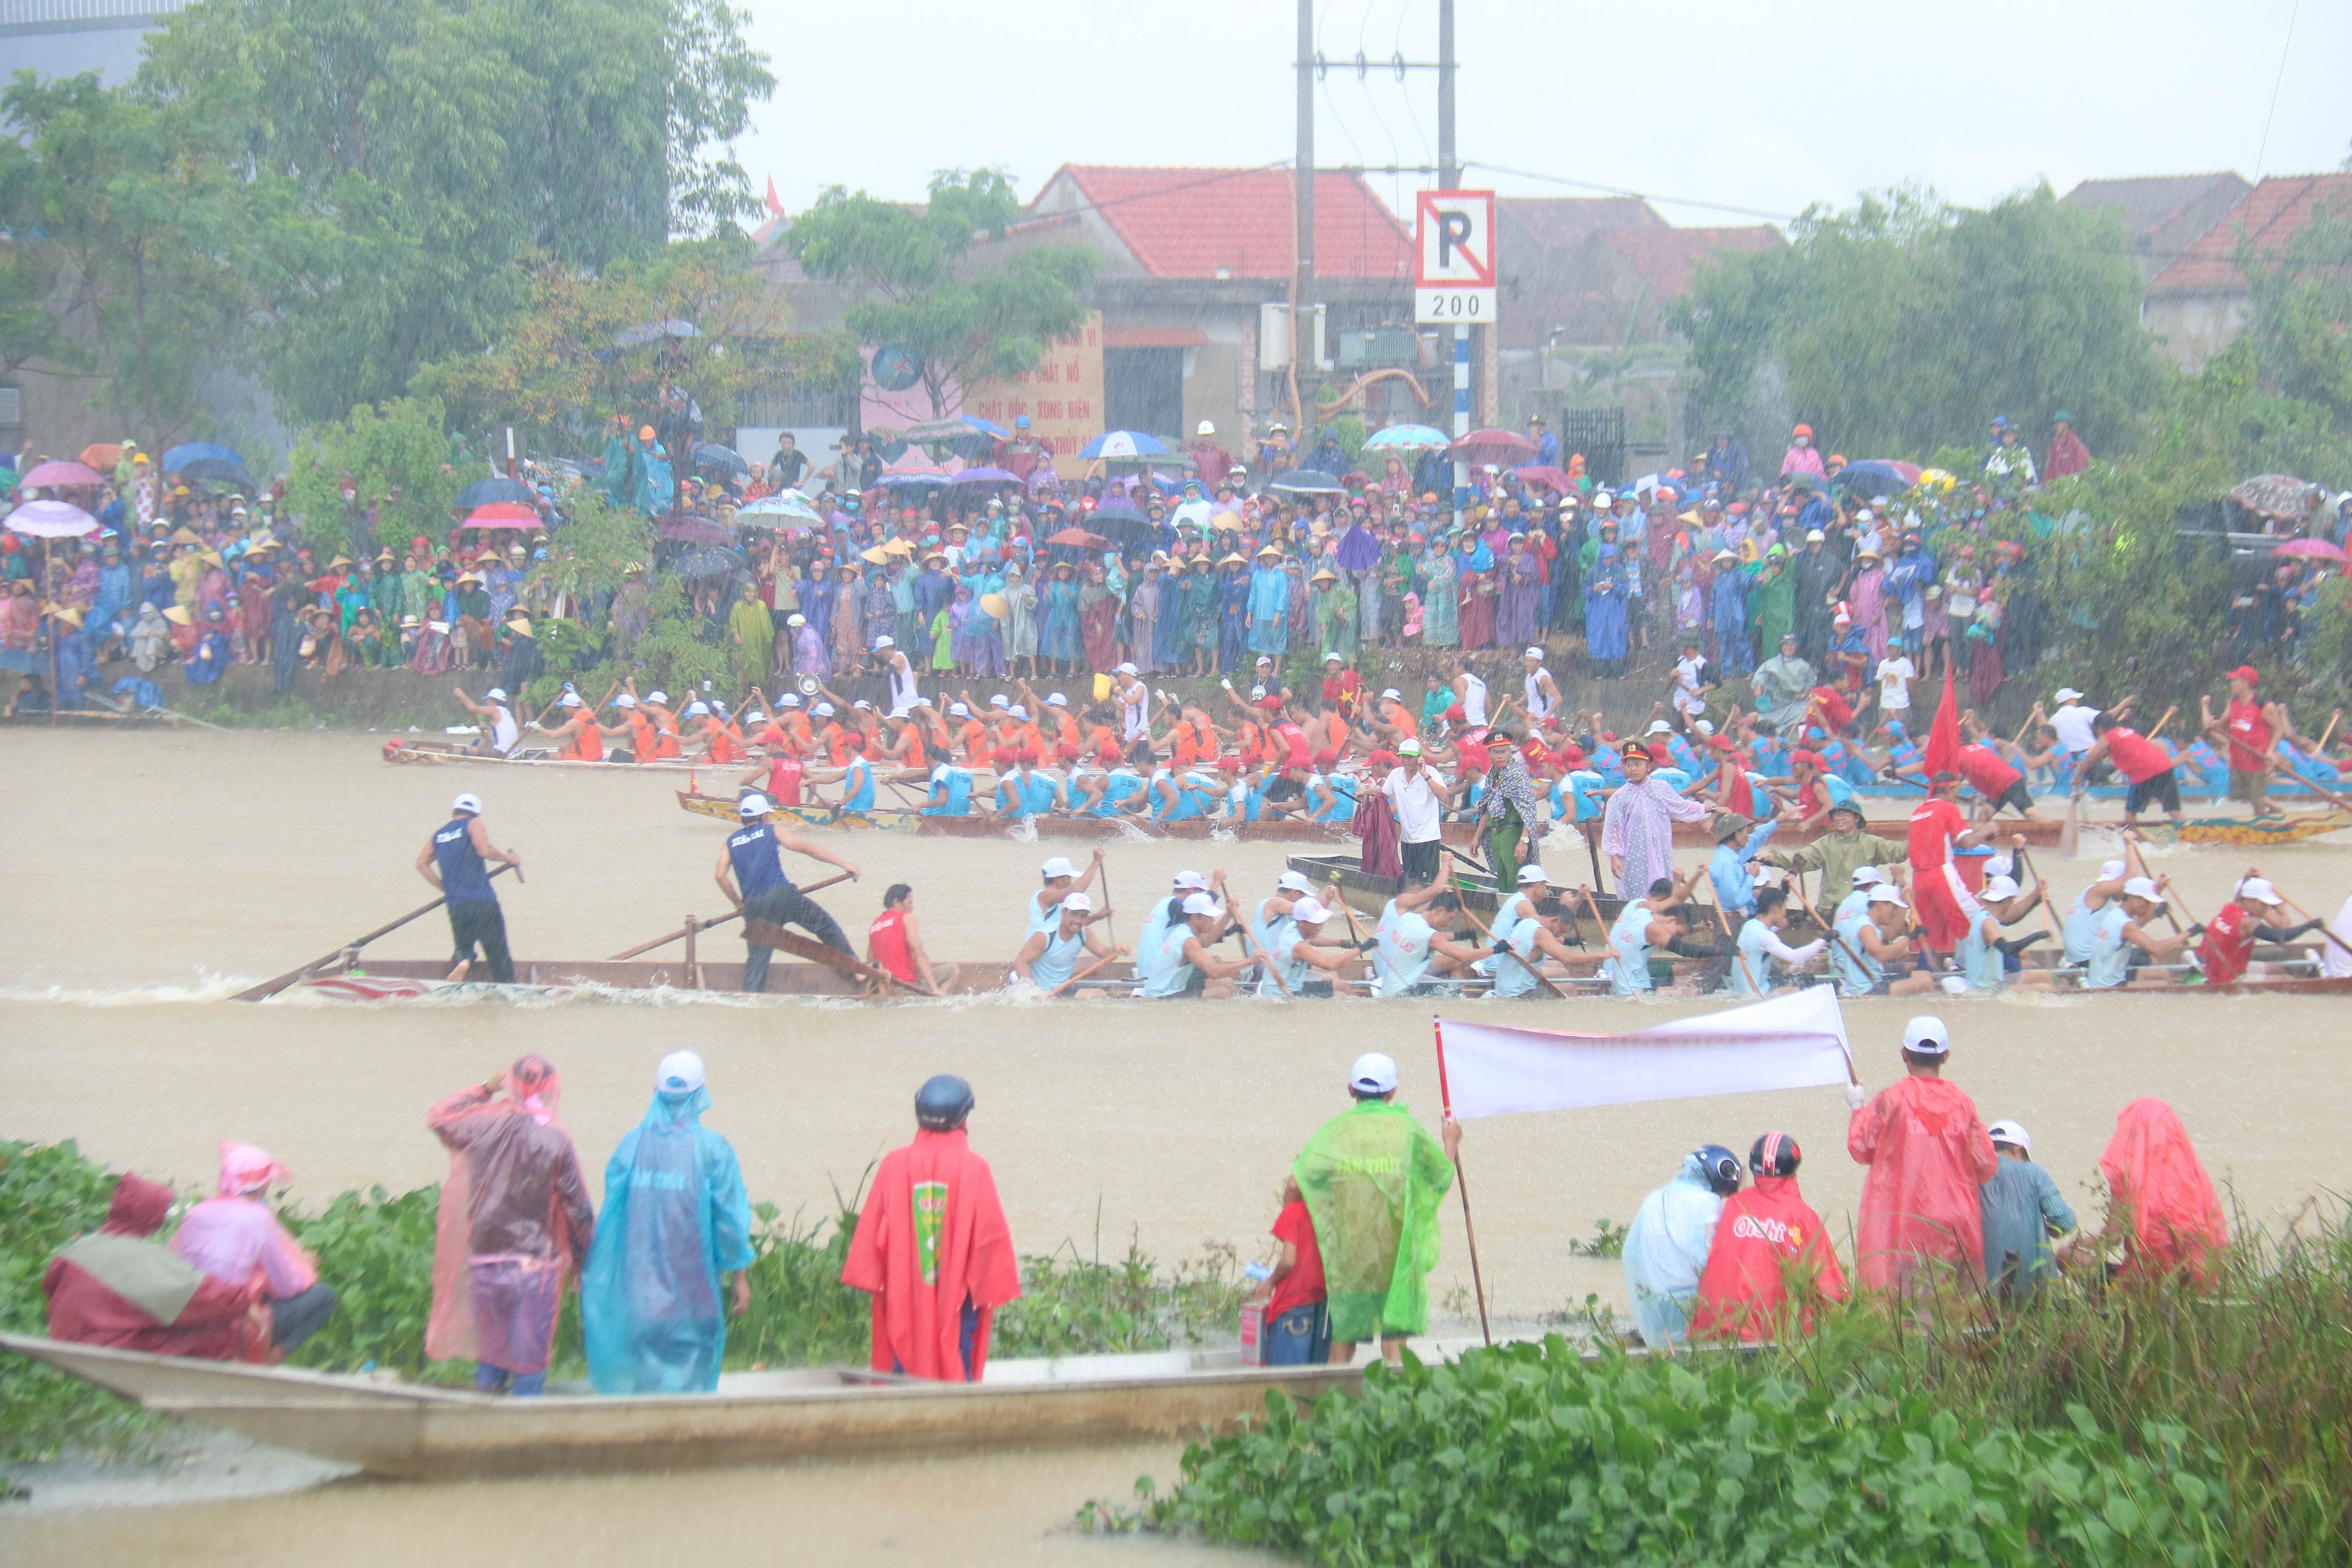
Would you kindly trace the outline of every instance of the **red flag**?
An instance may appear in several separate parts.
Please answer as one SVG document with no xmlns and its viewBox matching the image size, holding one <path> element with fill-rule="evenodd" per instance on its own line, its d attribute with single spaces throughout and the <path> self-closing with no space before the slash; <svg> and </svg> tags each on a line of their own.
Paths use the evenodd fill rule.
<svg viewBox="0 0 2352 1568">
<path fill-rule="evenodd" d="M 1931 778 L 1937 773 L 1958 771 L 1958 756 L 1962 743 L 1956 705 L 1957 679 L 1946 679 L 1939 703 L 1925 749 L 1923 763 Z"/>
<path fill-rule="evenodd" d="M 772 174 L 767 181 L 766 205 L 772 216 L 780 217 L 784 216 L 784 209 L 778 198 Z"/>
</svg>

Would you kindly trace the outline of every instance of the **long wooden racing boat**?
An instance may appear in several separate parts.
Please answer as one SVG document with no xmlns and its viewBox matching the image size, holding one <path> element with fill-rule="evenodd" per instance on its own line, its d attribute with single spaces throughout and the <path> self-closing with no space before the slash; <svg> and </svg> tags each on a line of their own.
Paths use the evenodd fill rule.
<svg viewBox="0 0 2352 1568">
<path fill-rule="evenodd" d="M 166 1414 L 388 1478 L 431 1479 L 673 1470 L 879 1456 L 919 1456 L 1185 1439 L 1229 1432 L 1263 1415 L 1269 1391 L 1310 1402 L 1328 1391 L 1359 1391 L 1362 1374 L 1357 1367 L 1265 1368 L 1242 1365 L 1235 1350 L 991 1363 L 979 1384 L 940 1384 L 839 1367 L 722 1374 L 716 1394 L 607 1397 L 560 1391 L 527 1401 L 373 1376 L 343 1376 L 68 1343 L 37 1336 L 0 1333 L 0 1346 Z"/>
<path fill-rule="evenodd" d="M 894 807 L 845 812 L 821 806 L 798 805 L 775 807 L 776 816 L 803 826 L 858 831 L 879 830 L 957 838 L 1030 837 L 1099 841 L 1135 837 L 1186 841 L 1226 840 L 1284 843 L 1333 844 L 1356 841 L 1347 826 L 1291 819 L 1229 824 L 1202 819 L 1160 821 L 1136 816 L 936 816 Z M 676 796 L 682 810 L 730 823 L 739 820 L 734 799 L 680 789 Z M 1465 846 L 1474 841 L 1474 824 L 1446 823 L 1442 831 L 1446 842 Z"/>
<path fill-rule="evenodd" d="M 2145 823 L 2136 831 L 2149 843 L 2259 848 L 2290 843 L 2352 826 L 2352 811 L 2330 809 L 2256 821 L 2246 817 L 2210 817 L 2186 820 L 2177 827 L 2164 822 Z"/>
<path fill-rule="evenodd" d="M 670 772 L 689 771 L 712 765 L 709 763 L 678 758 L 633 762 L 608 758 L 593 761 L 564 757 L 545 747 L 519 747 L 513 753 L 477 752 L 456 741 L 419 740 L 395 736 L 385 741 L 382 748 L 383 760 L 390 763 L 412 765 L 468 765 L 593 770 L 610 773 L 633 770 Z"/>
</svg>

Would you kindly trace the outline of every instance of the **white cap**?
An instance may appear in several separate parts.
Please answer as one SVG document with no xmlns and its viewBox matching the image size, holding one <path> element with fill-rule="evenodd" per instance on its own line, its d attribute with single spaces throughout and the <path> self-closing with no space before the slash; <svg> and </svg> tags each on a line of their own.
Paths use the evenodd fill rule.
<svg viewBox="0 0 2352 1568">
<path fill-rule="evenodd" d="M 1045 879 L 1076 878 L 1076 868 L 1067 858 L 1056 856 L 1045 860 L 1041 868 L 1041 875 Z"/>
<path fill-rule="evenodd" d="M 1056 691 L 1049 694 L 1045 700 L 1045 705 L 1067 707 L 1067 701 L 1064 693 Z"/>
<path fill-rule="evenodd" d="M 1904 1049 L 1924 1055 L 1946 1055 L 1949 1049 L 1949 1037 L 1948 1028 L 1940 1018 L 1931 1015 L 1919 1015 L 1912 1017 L 1906 1024 L 1904 1036 Z"/>
<path fill-rule="evenodd" d="M 1523 657 L 1536 658 L 1539 660 L 1545 657 L 1544 650 L 1539 647 L 1531 647 L 1525 649 Z"/>
<path fill-rule="evenodd" d="M 1273 662 L 1270 656 L 1259 655 L 1255 661 L 1256 668 L 1272 668 Z"/>
<path fill-rule="evenodd" d="M 1647 734 L 1669 734 L 1673 732 L 1671 723 L 1663 720 L 1652 721 L 1643 733 Z"/>
<path fill-rule="evenodd" d="M 485 693 L 486 700 L 503 701 L 509 700 L 507 692 L 500 687 L 493 687 Z"/>
<path fill-rule="evenodd" d="M 1083 913 L 1092 912 L 1093 907 L 1089 896 L 1082 891 L 1070 893 L 1060 902 L 1060 908 L 1065 910 L 1072 910 Z"/>
<path fill-rule="evenodd" d="M 1304 894 L 1313 891 L 1312 885 L 1304 875 L 1294 870 L 1286 870 L 1277 878 L 1277 888 Z"/>
<path fill-rule="evenodd" d="M 1135 675 L 1139 673 L 1137 666 L 1131 661 L 1127 661 L 1119 664 L 1117 668 L 1117 673 Z"/>
<path fill-rule="evenodd" d="M 835 712 L 835 708 L 828 702 L 818 702 L 811 710 L 815 716 L 832 717 Z"/>
<path fill-rule="evenodd" d="M 634 709 L 636 705 L 636 699 L 625 692 L 614 698 L 614 706 L 623 709 Z"/>
<path fill-rule="evenodd" d="M 2271 906 L 2280 906 L 2284 902 L 2270 880 L 2257 877 L 2250 877 L 2242 881 L 2236 889 L 2235 897 L 2252 900 Z"/>
<path fill-rule="evenodd" d="M 2111 859 L 2102 862 L 2096 880 L 2108 881 L 2123 878 L 2126 874 L 2128 867 L 2124 859 Z"/>
<path fill-rule="evenodd" d="M 877 639 L 874 646 L 876 651 L 885 648 L 891 648 L 896 647 L 895 638 L 887 635 Z"/>
<path fill-rule="evenodd" d="M 1330 919 L 1332 911 L 1311 896 L 1300 899 L 1293 908 L 1292 920 L 1307 924 L 1317 924 Z"/>
<path fill-rule="evenodd" d="M 2084 694 L 2080 691 L 2070 687 L 2062 687 L 2054 693 L 2054 700 L 2060 702 L 2080 700 Z"/>
<path fill-rule="evenodd" d="M 853 701 L 852 705 L 853 710 L 873 711 L 873 704 L 866 700 L 860 699 Z M 694 710 L 689 709 L 689 712 Z"/>
<path fill-rule="evenodd" d="M 741 796 L 738 805 L 739 816 L 746 819 L 767 814 L 773 808 L 765 795 L 757 792 L 753 792 Z"/>
<path fill-rule="evenodd" d="M 1616 498 L 1609 490 L 1603 489 L 1596 492 L 1594 499 L 1596 505 L 1603 506 L 1612 505 Z"/>
<path fill-rule="evenodd" d="M 1906 909 L 1910 907 L 1898 889 L 1890 883 L 1882 881 L 1871 889 L 1867 902 L 1872 905 L 1885 903 Z"/>
<path fill-rule="evenodd" d="M 793 614 L 787 617 L 787 626 L 791 627 L 801 627 L 806 625 L 805 617 L 799 614 Z"/>
<path fill-rule="evenodd" d="M 667 705 L 668 699 L 666 690 L 656 689 L 646 697 L 646 701 L 656 705 Z"/>
<path fill-rule="evenodd" d="M 2142 898 L 2155 903 L 2162 903 L 2166 901 L 2157 884 L 2146 877 L 2129 879 L 2122 889 L 2123 896 Z"/>
<path fill-rule="evenodd" d="M 953 702 L 949 705 L 948 711 L 950 715 L 961 717 L 970 717 L 970 711 L 967 706 L 961 702 Z"/>
<path fill-rule="evenodd" d="M 787 692 L 779 694 L 776 700 L 779 707 L 792 709 L 801 707 L 801 700 L 796 693 Z"/>
<path fill-rule="evenodd" d="M 1548 882 L 1548 877 L 1543 868 L 1539 865 L 1529 865 L 1519 868 L 1517 874 L 1517 882 L 1522 886 Z"/>
<path fill-rule="evenodd" d="M 1992 1142 L 2011 1144 L 2031 1153 L 2032 1141 L 2026 1129 L 2019 1122 L 2009 1119 L 1993 1122 L 1987 1130 Z"/>
<path fill-rule="evenodd" d="M 656 1088 L 659 1091 L 681 1093 L 691 1092 L 704 1088 L 706 1081 L 705 1067 L 701 1058 L 690 1049 L 672 1052 L 661 1059 L 656 1069 Z"/>
<path fill-rule="evenodd" d="M 1009 701 L 1005 695 L 1001 693 L 991 694 L 989 700 L 991 708 L 1010 707 Z"/>
<path fill-rule="evenodd" d="M 684 716 L 689 717 L 709 715 L 709 706 L 699 699 L 689 704 L 684 710 Z"/>
<path fill-rule="evenodd" d="M 1220 914 L 1220 908 L 1215 900 L 1208 892 L 1192 892 L 1186 897 L 1182 905 L 1182 911 L 1187 917 L 1199 915 L 1214 916 Z"/>
<path fill-rule="evenodd" d="M 566 691 L 560 700 L 560 706 L 569 709 L 575 709 L 583 706 L 583 700 L 575 691 Z"/>
<path fill-rule="evenodd" d="M 1184 869 L 1175 874 L 1171 880 L 1172 889 L 1194 890 L 1205 890 L 1209 885 L 1204 876 L 1195 870 Z"/>
<path fill-rule="evenodd" d="M 1873 519 L 1874 514 L 1870 509 L 1864 508 L 1858 510 L 1855 515 L 1857 521 L 1867 521 Z"/>
<path fill-rule="evenodd" d="M 1344 662 L 1343 656 L 1336 651 L 1326 653 L 1325 658 L 1326 662 Z"/>
<path fill-rule="evenodd" d="M 1391 688 L 1383 689 L 1381 695 L 1381 700 L 1402 700 L 1402 694 L 1398 689 Z"/>
<path fill-rule="evenodd" d="M 2010 876 L 1999 875 L 1988 879 L 1983 887 L 1984 896 L 1996 900 L 2005 900 L 2017 896 L 2021 889 L 2018 883 Z"/>
<path fill-rule="evenodd" d="M 1716 729 L 1710 721 L 1702 719 L 1696 721 L 1693 727 L 1701 736 L 1710 736 L 1714 734 Z"/>
<path fill-rule="evenodd" d="M 1396 1065 L 1391 1058 L 1381 1052 L 1367 1052 L 1358 1058 L 1350 1070 L 1349 1087 L 1358 1092 L 1371 1095 L 1381 1095 L 1393 1092 L 1399 1084 Z"/>
<path fill-rule="evenodd" d="M 452 803 L 452 810 L 471 813 L 478 816 L 482 813 L 483 807 L 478 796 L 471 793 L 461 793 L 456 796 Z"/>
<path fill-rule="evenodd" d="M 1211 421 L 1204 419 L 1198 423 L 1196 429 L 1196 437 L 1207 437 L 1214 434 L 1214 424 Z"/>
<path fill-rule="evenodd" d="M 1883 883 L 1885 879 L 1875 867 L 1863 866 L 1854 868 L 1851 875 L 1852 883 L 1856 889 L 1871 887 Z"/>
<path fill-rule="evenodd" d="M 1402 758 L 1419 758 L 1423 753 L 1423 749 L 1419 740 L 1409 738 L 1401 742 L 1398 748 L 1398 755 Z"/>
</svg>

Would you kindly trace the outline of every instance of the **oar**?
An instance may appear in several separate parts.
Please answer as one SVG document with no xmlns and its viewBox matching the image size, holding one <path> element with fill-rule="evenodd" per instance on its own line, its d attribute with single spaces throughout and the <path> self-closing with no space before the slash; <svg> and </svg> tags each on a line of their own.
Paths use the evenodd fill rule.
<svg viewBox="0 0 2352 1568">
<path fill-rule="evenodd" d="M 1833 924 L 1821 916 L 1806 898 L 1801 884 L 1797 889 L 1800 901 L 1815 922 L 1822 927 L 1831 941 L 1854 963 L 1857 971 L 1866 975 L 1870 968 L 1835 930 Z"/>
<path fill-rule="evenodd" d="M 2037 900 L 2042 915 L 2045 930 L 2054 941 L 2059 938 L 2059 933 L 2053 921 L 2049 897 L 2044 896 Z M 2042 880 L 2034 874 L 2030 858 L 2021 845 L 2017 850 L 2016 858 L 2020 868 L 2039 885 Z"/>
<path fill-rule="evenodd" d="M 2348 945 L 2332 931 L 2325 921 L 2319 923 L 2320 933 L 2348 955 L 2352 955 L 2352 945 Z M 2309 911 L 2282 890 L 2277 889 L 2281 899 L 2307 921 L 2316 919 Z M 2247 875 L 2252 877 L 2257 874 L 2257 868 L 2250 866 Z"/>
<path fill-rule="evenodd" d="M 1049 998 L 1058 995 L 1128 952 L 1126 948 L 1115 945 L 1105 956 L 1085 969 L 1077 972 L 1046 994 Z"/>
<path fill-rule="evenodd" d="M 688 928 L 682 928 L 614 955 L 605 962 L 623 962 L 677 941 L 688 935 Z M 742 917 L 743 910 L 739 908 L 734 911 L 708 921 L 698 921 L 691 929 L 698 934 Z M 804 894 L 825 889 L 851 879 L 850 874 L 845 872 L 799 889 Z"/>
<path fill-rule="evenodd" d="M 919 986 L 905 981 L 887 971 L 864 963 L 854 956 L 755 917 L 746 921 L 746 938 L 760 945 L 792 953 L 871 984 L 892 986 L 929 999 L 933 994 Z"/>
<path fill-rule="evenodd" d="M 2333 713 L 2329 721 L 2314 750 L 2324 756 L 2326 747 L 2344 712 L 2344 709 L 2338 708 Z"/>
<path fill-rule="evenodd" d="M 260 1002 L 281 992 L 310 973 L 333 961 L 346 951 L 361 948 L 443 906 L 446 901 L 446 894 L 406 915 L 339 946 L 320 959 L 238 994 L 234 999 L 249 1002 Z M 489 879 L 494 879 L 514 867 L 503 863 L 489 873 Z"/>
<path fill-rule="evenodd" d="M 2126 832 L 2123 836 L 2127 853 L 2138 865 L 2141 875 L 2156 881 L 2143 856 L 2139 851 L 2137 833 Z M 2168 900 L 2164 907 L 2164 916 L 2176 933 L 2183 929 L 2173 910 L 2171 900 Z"/>
<path fill-rule="evenodd" d="M 2151 742 L 2157 740 L 2178 710 L 2178 705 L 2168 708 L 2158 722 L 2147 733 L 2147 737 Z"/>
<path fill-rule="evenodd" d="M 2274 757 L 2265 759 L 2267 767 L 2284 772 L 2339 808 L 2352 810 L 2352 801 L 2332 792 L 2279 759 Z M 2204 732 L 2226 746 L 2231 744 L 2225 731 L 2219 724 L 2207 727 Z"/>
<path fill-rule="evenodd" d="M 1543 973 L 1538 964 L 1531 963 L 1507 944 L 1496 944 L 1490 931 L 1465 904 L 1461 912 L 1490 944 L 1497 946 L 1497 951 L 1507 954 L 1531 975 L 1549 994 L 1556 998 L 1566 999 L 1566 994 Z"/>
<path fill-rule="evenodd" d="M 1296 1000 L 1275 961 L 1247 931 L 1245 922 L 1236 921 L 1233 929 L 1241 934 L 1245 950 L 1262 964 L 1266 973 L 1273 978 L 1286 1001 Z"/>
</svg>

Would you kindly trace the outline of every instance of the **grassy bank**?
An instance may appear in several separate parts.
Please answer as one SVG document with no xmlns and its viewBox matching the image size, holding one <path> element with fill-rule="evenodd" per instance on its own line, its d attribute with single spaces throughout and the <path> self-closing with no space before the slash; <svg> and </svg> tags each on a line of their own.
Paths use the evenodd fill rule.
<svg viewBox="0 0 2352 1568">
<path fill-rule="evenodd" d="M 2024 1310 L 1995 1315 L 1980 1300 L 1953 1300 L 1927 1320 L 1867 1303 L 1828 1314 L 1814 1338 L 1746 1356 L 1585 1357 L 1558 1338 L 1370 1378 L 1361 1402 L 1332 1396 L 1309 1410 L 1277 1402 L 1259 1430 L 1189 1449 L 1176 1487 L 1131 1509 L 1092 1505 L 1083 1517 L 1097 1528 L 1152 1528 L 1266 1545 L 1318 1563 L 1451 1564 L 1593 1562 L 1653 1564 L 1989 1563 L 2294 1564 L 2352 1561 L 2352 1237 L 2340 1216 L 2286 1246 L 2256 1233 L 2234 1247 L 2216 1292 L 2162 1283 L 2066 1282 Z"/>
<path fill-rule="evenodd" d="M 1166 1269 L 1131 1244 L 1123 1257 L 1106 1261 L 1066 1246 L 1055 1255 L 1023 1258 L 1024 1296 L 997 1315 L 992 1353 L 1002 1357 L 1143 1351 L 1231 1338 L 1244 1288 L 1236 1256 L 1222 1247 Z M 438 1186 L 392 1196 L 380 1188 L 340 1194 L 314 1215 L 287 1210 L 282 1215 L 339 1294 L 339 1308 L 325 1328 L 292 1358 L 292 1364 L 333 1372 L 381 1367 L 428 1381 L 470 1381 L 471 1363 L 434 1363 L 424 1357 Z M 835 1194 L 831 1212 L 814 1220 L 757 1204 L 751 1311 L 730 1321 L 726 1361 L 730 1368 L 866 1363 L 870 1344 L 869 1299 L 839 1284 L 857 1195 Z M 17 1332 L 46 1332 L 42 1276 L 54 1251 L 103 1221 L 116 1173 L 83 1158 L 71 1142 L 47 1147 L 0 1142 L 0 1328 Z M 143 1412 L 97 1389 L 13 1356 L 0 1357 L 0 1460 L 39 1457 L 67 1446 L 121 1447 L 152 1425 Z M 567 1299 L 551 1375 L 558 1381 L 585 1377 L 575 1298 Z"/>
</svg>

